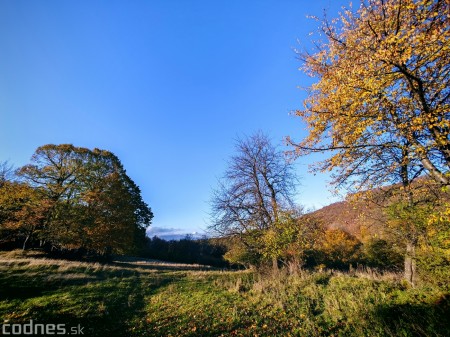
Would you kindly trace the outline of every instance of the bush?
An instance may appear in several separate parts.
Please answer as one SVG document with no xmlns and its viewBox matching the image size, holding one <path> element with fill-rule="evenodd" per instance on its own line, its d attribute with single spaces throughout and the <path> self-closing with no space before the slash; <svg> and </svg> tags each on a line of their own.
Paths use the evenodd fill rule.
<svg viewBox="0 0 450 337">
<path fill-rule="evenodd" d="M 363 248 L 363 252 L 364 256 L 363 258 L 364 264 L 370 267 L 375 268 L 386 270 L 395 271 L 401 270 L 403 265 L 404 259 L 403 255 L 396 248 L 393 244 L 387 241 L 382 239 L 373 238 L 364 244 Z"/>
</svg>

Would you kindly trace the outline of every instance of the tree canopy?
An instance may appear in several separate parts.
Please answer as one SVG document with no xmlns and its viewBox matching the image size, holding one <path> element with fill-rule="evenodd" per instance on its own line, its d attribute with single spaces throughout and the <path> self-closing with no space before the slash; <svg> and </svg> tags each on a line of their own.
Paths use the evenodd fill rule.
<svg viewBox="0 0 450 337">
<path fill-rule="evenodd" d="M 81 248 L 101 254 L 131 252 L 139 242 L 144 242 L 146 228 L 150 225 L 153 215 L 150 208 L 142 199 L 140 189 L 127 174 L 119 159 L 111 152 L 97 149 L 91 150 L 67 144 L 57 145 L 50 144 L 39 147 L 32 156 L 31 163 L 20 168 L 17 172 L 20 182 L 12 183 L 3 186 L 0 194 L 12 202 L 17 201 L 9 208 L 16 210 L 8 212 L 8 225 L 26 232 L 26 242 L 33 233 L 40 242 L 57 249 L 77 249 Z M 18 212 L 23 216 L 17 216 Z"/>
<path fill-rule="evenodd" d="M 336 21 L 323 20 L 322 29 L 325 39 L 316 42 L 317 53 L 299 53 L 305 72 L 318 79 L 309 89 L 309 95 L 304 104 L 304 109 L 296 112 L 306 124 L 309 130 L 308 136 L 299 143 L 289 140 L 295 147 L 295 155 L 332 150 L 331 156 L 315 168 L 323 170 L 336 170 L 336 182 L 340 183 L 354 179 L 364 188 L 394 182 L 399 179 L 402 167 L 409 164 L 411 178 L 426 170 L 438 183 L 449 185 L 450 153 L 450 83 L 449 53 L 450 49 L 449 8 L 448 2 L 441 0 L 371 0 L 362 1 L 358 10 L 346 9 Z"/>
</svg>

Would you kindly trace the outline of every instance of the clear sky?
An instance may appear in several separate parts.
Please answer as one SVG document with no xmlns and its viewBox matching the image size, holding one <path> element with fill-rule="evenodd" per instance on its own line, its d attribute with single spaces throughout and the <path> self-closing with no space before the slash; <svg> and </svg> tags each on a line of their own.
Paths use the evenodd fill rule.
<svg viewBox="0 0 450 337">
<path fill-rule="evenodd" d="M 234 153 L 234 139 L 262 129 L 280 144 L 287 135 L 300 140 L 306 131 L 299 118 L 293 117 L 289 112 L 301 107 L 306 94 L 298 87 L 309 85 L 312 81 L 300 72 L 294 49 L 309 45 L 310 34 L 319 24 L 306 15 L 322 16 L 324 8 L 330 17 L 334 17 L 345 1 L 320 0 L 310 1 L 296 0 L 217 0 L 51 1 L 0 0 L 0 161 L 7 160 L 17 167 L 26 164 L 37 147 L 46 144 L 72 143 L 77 146 L 106 149 L 116 154 L 121 160 L 129 175 L 140 187 L 144 198 L 155 214 L 152 233 L 177 231 L 186 232 L 200 231 L 208 225 L 209 199 L 218 179 L 224 172 L 228 158 Z M 302 178 L 297 201 L 305 206 L 319 208 L 333 201 L 326 185 L 327 176 L 309 174 L 306 166 L 315 159 L 310 157 L 297 161 L 298 173 Z"/>
</svg>

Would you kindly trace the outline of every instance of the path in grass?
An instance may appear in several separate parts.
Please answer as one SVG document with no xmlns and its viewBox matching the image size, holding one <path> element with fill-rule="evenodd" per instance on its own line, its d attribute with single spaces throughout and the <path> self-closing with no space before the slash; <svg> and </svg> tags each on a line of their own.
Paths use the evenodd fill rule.
<svg viewBox="0 0 450 337">
<path fill-rule="evenodd" d="M 319 273 L 290 276 L 264 277 L 248 271 L 226 272 L 194 266 L 164 263 L 139 259 L 123 259 L 107 265 L 56 260 L 24 256 L 19 253 L 0 253 L 0 319 L 9 323 L 26 323 L 30 322 L 64 324 L 68 327 L 81 325 L 85 336 L 363 336 L 443 336 L 450 335 L 448 319 L 450 315 L 448 291 L 431 287 L 409 289 L 396 280 L 388 277 L 371 278 L 366 275 L 351 275 Z"/>
</svg>

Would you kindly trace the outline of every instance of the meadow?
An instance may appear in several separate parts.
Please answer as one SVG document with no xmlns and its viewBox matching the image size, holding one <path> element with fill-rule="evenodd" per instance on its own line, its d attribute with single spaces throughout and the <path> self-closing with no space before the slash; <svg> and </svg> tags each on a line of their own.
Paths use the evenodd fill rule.
<svg viewBox="0 0 450 337">
<path fill-rule="evenodd" d="M 329 271 L 301 271 L 289 274 L 283 271 L 275 275 L 248 270 L 226 271 L 195 265 L 174 264 L 140 259 L 125 258 L 106 264 L 51 259 L 36 251 L 0 252 L 0 320 L 5 325 L 33 323 L 63 324 L 67 327 L 82 327 L 83 336 L 313 336 L 450 336 L 450 300 L 449 289 L 425 284 L 412 288 L 395 273 L 380 274 L 369 270 L 345 273 Z"/>
</svg>

